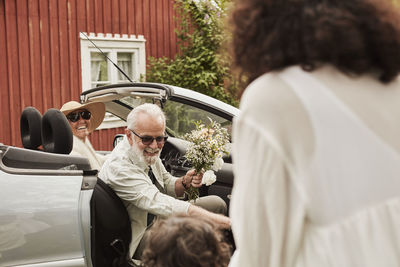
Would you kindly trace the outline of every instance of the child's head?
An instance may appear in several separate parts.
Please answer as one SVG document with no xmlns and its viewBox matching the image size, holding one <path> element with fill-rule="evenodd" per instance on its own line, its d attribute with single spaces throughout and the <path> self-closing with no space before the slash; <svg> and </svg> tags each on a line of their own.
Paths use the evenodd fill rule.
<svg viewBox="0 0 400 267">
<path fill-rule="evenodd" d="M 222 241 L 222 236 L 213 223 L 200 217 L 190 217 L 186 215 L 176 215 L 164 220 L 159 220 L 155 222 L 149 233 L 146 243 L 142 258 L 143 266 L 150 267 L 182 267 L 186 266 L 197 267 L 220 267 L 228 265 L 230 257 L 230 249 L 227 243 Z"/>
</svg>

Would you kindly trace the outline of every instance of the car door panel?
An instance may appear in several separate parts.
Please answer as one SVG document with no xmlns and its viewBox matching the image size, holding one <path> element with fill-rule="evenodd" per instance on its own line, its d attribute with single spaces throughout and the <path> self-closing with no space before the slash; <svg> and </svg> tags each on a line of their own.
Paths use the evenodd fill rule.
<svg viewBox="0 0 400 267">
<path fill-rule="evenodd" d="M 5 146 L 0 146 L 0 194 L 1 198 L 0 207 L 0 266 L 48 264 L 55 266 L 89 266 L 85 260 L 85 244 L 83 234 L 86 215 L 82 213 L 82 209 L 89 215 L 89 204 L 92 186 L 89 178 L 93 176 L 93 171 L 89 171 L 83 180 L 85 171 L 77 169 L 80 168 L 87 169 L 88 163 L 86 159 L 64 155 L 54 154 Z"/>
<path fill-rule="evenodd" d="M 2 266 L 39 263 L 72 259 L 83 258 L 80 229 L 79 214 L 79 197 L 82 180 L 82 176 L 61 175 L 57 176 L 51 175 L 47 176 L 7 174 L 1 171 L 0 178 L 1 187 L 0 194 L 2 196 L 0 218 L 0 232 L 2 243 L 0 250 L 1 256 L 0 261 Z"/>
</svg>

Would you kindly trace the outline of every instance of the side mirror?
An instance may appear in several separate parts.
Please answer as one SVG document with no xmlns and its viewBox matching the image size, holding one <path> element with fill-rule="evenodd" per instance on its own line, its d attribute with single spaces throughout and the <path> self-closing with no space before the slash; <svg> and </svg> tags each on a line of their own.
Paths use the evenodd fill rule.
<svg viewBox="0 0 400 267">
<path fill-rule="evenodd" d="M 113 148 L 115 148 L 118 144 L 118 143 L 122 141 L 125 135 L 123 134 L 119 134 L 115 135 L 113 142 Z"/>
</svg>

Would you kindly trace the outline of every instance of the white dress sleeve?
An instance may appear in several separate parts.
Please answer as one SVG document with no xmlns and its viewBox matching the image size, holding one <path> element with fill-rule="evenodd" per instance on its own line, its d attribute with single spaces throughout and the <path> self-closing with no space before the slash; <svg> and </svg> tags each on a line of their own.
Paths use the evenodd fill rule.
<svg viewBox="0 0 400 267">
<path fill-rule="evenodd" d="M 260 127 L 260 123 L 242 113 L 235 121 L 233 151 L 235 178 L 230 209 L 233 232 L 237 248 L 230 262 L 230 267 L 247 266 L 255 267 L 260 266 L 266 267 L 271 266 L 276 267 L 291 266 L 295 259 L 303 229 L 305 209 L 300 197 L 292 183 L 287 165 L 278 144 L 270 134 Z"/>
</svg>

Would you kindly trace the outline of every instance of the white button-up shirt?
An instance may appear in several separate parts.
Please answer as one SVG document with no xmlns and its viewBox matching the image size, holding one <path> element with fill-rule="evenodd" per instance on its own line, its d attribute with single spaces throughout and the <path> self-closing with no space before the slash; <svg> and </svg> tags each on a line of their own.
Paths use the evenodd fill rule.
<svg viewBox="0 0 400 267">
<path fill-rule="evenodd" d="M 176 199 L 175 188 L 175 183 L 178 178 L 173 176 L 167 172 L 160 159 L 157 160 L 155 164 L 151 165 L 152 170 L 157 180 L 157 186 L 153 184 L 148 174 L 149 166 L 144 162 L 130 149 L 130 145 L 126 137 L 118 144 L 110 155 L 108 159 L 104 164 L 99 174 L 99 178 L 103 179 L 115 192 L 122 200 L 126 207 L 130 217 L 132 230 L 132 240 L 130 246 L 130 256 L 132 257 L 147 227 L 147 216 L 149 212 L 157 216 L 167 217 L 175 213 L 187 213 L 190 203 Z"/>
</svg>

